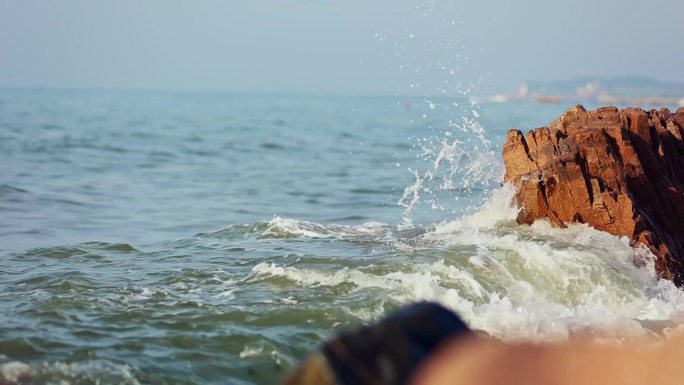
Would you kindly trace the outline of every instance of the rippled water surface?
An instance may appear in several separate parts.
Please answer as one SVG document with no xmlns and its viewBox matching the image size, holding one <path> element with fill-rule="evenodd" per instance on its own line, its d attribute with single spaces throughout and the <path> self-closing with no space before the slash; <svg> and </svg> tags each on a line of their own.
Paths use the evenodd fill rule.
<svg viewBox="0 0 684 385">
<path fill-rule="evenodd" d="M 663 337 L 675 331 L 684 313 L 684 297 L 670 283 L 658 280 L 644 250 L 631 250 L 627 241 L 579 225 L 559 231 L 542 222 L 530 227 L 515 225 L 511 186 L 501 186 L 500 146 L 509 127 L 528 129 L 548 123 L 567 106 L 522 104 L 472 105 L 468 100 L 354 96 L 247 95 L 97 91 L 1 90 L 0 95 L 0 353 L 0 379 L 11 382 L 89 384 L 275 384 L 310 351 L 333 332 L 375 319 L 390 309 L 420 299 L 435 299 L 458 311 L 471 326 L 503 339 L 563 340 L 589 330 L 602 338 Z"/>
</svg>

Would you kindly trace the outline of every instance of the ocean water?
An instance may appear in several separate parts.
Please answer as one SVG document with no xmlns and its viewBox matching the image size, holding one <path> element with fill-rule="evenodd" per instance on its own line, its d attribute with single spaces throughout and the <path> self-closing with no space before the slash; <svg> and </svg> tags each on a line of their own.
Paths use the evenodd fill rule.
<svg viewBox="0 0 684 385">
<path fill-rule="evenodd" d="M 563 341 L 582 334 L 617 341 L 640 338 L 658 341 L 678 332 L 684 313 L 684 294 L 669 282 L 658 279 L 646 250 L 630 248 L 628 241 L 579 225 L 559 230 L 542 221 L 530 226 L 516 226 L 511 186 L 503 185 L 500 151 L 508 128 L 531 129 L 548 123 L 569 106 L 518 103 L 477 105 L 464 98 L 408 98 L 393 96 L 327 96 L 5 89 L 0 94 L 0 382 L 47 384 L 275 384 L 313 349 L 332 334 L 373 320 L 404 304 L 423 299 L 436 300 L 460 313 L 470 326 L 503 340 Z"/>
</svg>

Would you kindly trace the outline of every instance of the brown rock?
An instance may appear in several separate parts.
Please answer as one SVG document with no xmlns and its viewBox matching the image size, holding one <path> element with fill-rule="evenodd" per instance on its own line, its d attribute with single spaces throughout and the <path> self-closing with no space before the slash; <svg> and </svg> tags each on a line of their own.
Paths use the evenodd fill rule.
<svg viewBox="0 0 684 385">
<path fill-rule="evenodd" d="M 514 183 L 519 188 L 516 198 L 522 209 L 517 222 L 530 224 L 540 218 L 547 218 L 556 226 L 563 227 L 572 222 L 586 223 L 598 229 L 647 245 L 656 256 L 656 269 L 663 277 L 674 280 L 680 287 L 684 282 L 684 141 L 684 107 L 673 113 L 666 109 L 646 111 L 636 108 L 620 110 L 614 107 L 605 107 L 589 112 L 579 105 L 568 110 L 549 126 L 535 129 L 524 136 L 519 130 L 511 130 L 503 147 L 503 157 L 506 170 L 505 181 Z"/>
</svg>

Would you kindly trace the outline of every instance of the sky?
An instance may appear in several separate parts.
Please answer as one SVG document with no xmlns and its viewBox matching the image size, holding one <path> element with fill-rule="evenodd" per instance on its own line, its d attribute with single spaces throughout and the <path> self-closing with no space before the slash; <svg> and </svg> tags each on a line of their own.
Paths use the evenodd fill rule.
<svg viewBox="0 0 684 385">
<path fill-rule="evenodd" d="M 231 92 L 377 94 L 446 94 L 513 91 L 520 83 L 532 80 L 558 80 L 589 76 L 604 77 L 638 75 L 684 83 L 682 39 L 684 35 L 684 0 L 651 0 L 647 2 L 627 0 L 442 0 L 206 0 L 200 1 L 158 0 L 0 0 L 0 86 L 226 91 Z"/>
</svg>

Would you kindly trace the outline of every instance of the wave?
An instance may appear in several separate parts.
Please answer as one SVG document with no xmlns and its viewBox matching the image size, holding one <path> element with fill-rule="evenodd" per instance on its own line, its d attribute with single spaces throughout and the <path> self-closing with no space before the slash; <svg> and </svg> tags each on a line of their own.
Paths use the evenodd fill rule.
<svg viewBox="0 0 684 385">
<path fill-rule="evenodd" d="M 277 217 L 268 222 L 268 227 L 261 235 L 282 236 L 301 236 L 311 238 L 346 238 L 371 235 L 380 235 L 388 232 L 392 227 L 386 224 L 378 222 L 369 222 L 359 225 L 323 225 L 311 222 L 286 218 Z"/>
<path fill-rule="evenodd" d="M 182 269 L 154 273 L 154 279 L 109 291 L 102 305 L 119 309 L 156 309 L 191 303 L 213 311 L 229 306 L 266 306 L 272 312 L 293 307 L 302 310 L 311 304 L 332 314 L 337 321 L 349 320 L 348 315 L 367 322 L 381 316 L 390 308 L 421 300 L 436 300 L 456 311 L 474 328 L 505 340 L 565 340 L 588 332 L 599 338 L 664 338 L 677 331 L 684 318 L 684 293 L 655 272 L 652 254 L 645 248 L 631 247 L 629 239 L 598 231 L 586 225 L 572 225 L 564 229 L 553 228 L 547 221 L 538 221 L 533 226 L 518 225 L 515 221 L 519 209 L 511 202 L 516 190 L 511 185 L 502 185 L 480 209 L 456 220 L 405 229 L 400 225 L 372 222 L 355 225 L 324 224 L 277 216 L 267 221 L 233 226 L 162 246 L 196 255 L 203 252 L 224 270 Z M 112 260 L 121 256 L 160 259 L 158 252 L 144 253 L 127 244 L 87 243 L 67 248 L 33 249 L 15 256 L 22 259 L 46 258 L 65 263 L 100 263 L 92 256 L 103 255 Z M 74 274 L 63 275 L 50 273 L 21 283 L 69 297 L 85 290 L 92 290 L 97 283 Z M 232 257 L 246 248 L 250 250 L 244 260 Z M 321 246 L 330 251 L 324 255 L 317 252 Z M 177 262 L 175 251 L 170 258 Z"/>
<path fill-rule="evenodd" d="M 420 300 L 435 300 L 457 311 L 472 327 L 504 340 L 564 340 L 589 333 L 598 338 L 663 338 L 675 331 L 684 319 L 684 292 L 656 274 L 651 253 L 644 247 L 632 248 L 628 238 L 614 236 L 585 225 L 572 225 L 565 229 L 554 228 L 547 221 L 539 221 L 531 226 L 518 226 L 514 220 L 518 210 L 511 202 L 515 189 L 504 184 L 480 210 L 461 219 L 432 226 L 403 238 L 406 234 L 380 226 L 339 228 L 280 219 L 271 223 L 274 228 L 304 237 L 367 234 L 382 229 L 387 243 L 392 245 L 410 261 L 397 259 L 394 266 L 379 268 L 376 263 L 355 267 L 346 267 L 333 270 L 284 265 L 273 262 L 258 263 L 251 272 L 257 279 L 283 278 L 303 287 L 332 287 L 350 284 L 349 293 L 377 295 L 373 288 L 381 289 L 387 300 L 397 305 Z M 383 313 L 380 309 L 355 309 L 364 318 L 369 319 Z M 437 258 L 411 259 L 411 255 L 421 252 Z"/>
<path fill-rule="evenodd" d="M 327 238 L 344 239 L 373 236 L 380 236 L 388 233 L 393 230 L 393 226 L 379 222 L 369 222 L 357 225 L 322 224 L 290 218 L 285 218 L 276 216 L 272 220 L 249 224 L 233 225 L 223 229 L 214 232 L 197 234 L 197 237 L 204 238 L 230 238 L 240 236 L 247 234 L 260 238 Z"/>
</svg>

